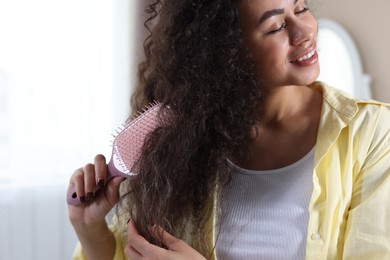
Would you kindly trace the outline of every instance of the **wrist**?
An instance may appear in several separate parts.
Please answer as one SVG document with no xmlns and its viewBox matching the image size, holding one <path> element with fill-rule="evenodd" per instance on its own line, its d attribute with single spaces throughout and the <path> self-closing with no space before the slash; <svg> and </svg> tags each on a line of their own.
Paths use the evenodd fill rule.
<svg viewBox="0 0 390 260">
<path fill-rule="evenodd" d="M 112 233 L 108 227 L 108 225 L 105 220 L 101 220 L 101 221 L 92 222 L 76 221 L 71 221 L 71 223 L 73 227 L 77 234 L 89 235 L 91 236 L 100 235 L 100 236 L 105 234 L 108 235 Z"/>
<path fill-rule="evenodd" d="M 107 223 L 104 221 L 96 223 L 90 225 L 83 223 L 72 224 L 76 233 L 82 248 L 83 252 L 88 259 L 112 259 L 115 253 L 116 244 L 115 237 L 112 231 L 108 227 Z"/>
</svg>

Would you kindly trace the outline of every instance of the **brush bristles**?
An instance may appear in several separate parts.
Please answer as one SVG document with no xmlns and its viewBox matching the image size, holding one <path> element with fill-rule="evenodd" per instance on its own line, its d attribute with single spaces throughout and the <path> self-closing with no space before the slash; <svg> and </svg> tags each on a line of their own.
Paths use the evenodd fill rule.
<svg viewBox="0 0 390 260">
<path fill-rule="evenodd" d="M 141 154 L 144 141 L 147 135 L 154 130 L 159 126 L 159 122 L 158 117 L 160 111 L 161 105 L 159 102 L 153 102 L 145 108 L 134 117 L 124 126 L 123 130 L 119 131 L 116 136 L 113 143 L 113 151 L 120 160 L 123 168 L 127 170 L 124 174 L 129 174 L 130 172 L 134 172 L 134 165 L 138 160 Z"/>
</svg>

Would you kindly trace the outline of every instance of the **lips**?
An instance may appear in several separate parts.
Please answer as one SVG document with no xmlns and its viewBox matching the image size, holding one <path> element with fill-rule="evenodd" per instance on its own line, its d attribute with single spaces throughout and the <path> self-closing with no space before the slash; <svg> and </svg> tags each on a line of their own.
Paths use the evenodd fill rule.
<svg viewBox="0 0 390 260">
<path fill-rule="evenodd" d="M 308 66 L 313 64 L 317 62 L 318 58 L 318 54 L 317 54 L 315 46 L 308 49 L 302 54 L 301 54 L 289 62 L 301 66 Z"/>
<path fill-rule="evenodd" d="M 296 61 L 301 62 L 305 60 L 307 60 L 311 58 L 315 53 L 317 51 L 313 50 L 312 51 L 305 55 L 304 55 L 296 60 Z"/>
</svg>

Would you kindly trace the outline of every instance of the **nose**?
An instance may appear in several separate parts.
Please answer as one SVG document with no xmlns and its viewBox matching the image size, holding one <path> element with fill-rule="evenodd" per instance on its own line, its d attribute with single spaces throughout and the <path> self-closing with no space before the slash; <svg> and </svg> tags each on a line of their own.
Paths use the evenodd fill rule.
<svg viewBox="0 0 390 260">
<path fill-rule="evenodd" d="M 303 43 L 310 41 L 314 36 L 315 38 L 315 33 L 316 29 L 315 22 L 313 23 L 303 20 L 296 19 L 290 23 L 290 41 L 291 45 L 295 46 L 299 46 Z"/>
</svg>

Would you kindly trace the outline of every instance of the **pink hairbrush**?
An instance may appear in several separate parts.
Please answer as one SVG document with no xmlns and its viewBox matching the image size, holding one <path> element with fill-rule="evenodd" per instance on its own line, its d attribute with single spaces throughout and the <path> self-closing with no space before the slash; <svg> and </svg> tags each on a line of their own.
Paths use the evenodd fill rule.
<svg viewBox="0 0 390 260">
<path fill-rule="evenodd" d="M 155 102 L 148 106 L 133 119 L 123 126 L 125 128 L 118 132 L 113 142 L 113 146 L 111 159 L 108 164 L 108 169 L 106 183 L 112 178 L 121 176 L 127 178 L 136 175 L 135 163 L 139 160 L 146 135 L 156 129 L 159 125 L 158 116 L 160 112 L 161 103 Z M 73 187 L 68 190 L 67 197 L 67 203 L 70 205 L 79 205 L 81 203 L 75 191 L 75 187 Z M 167 109 L 161 112 L 166 113 Z M 166 114 L 163 119 L 167 119 Z"/>
</svg>

